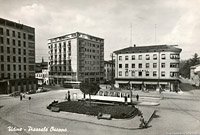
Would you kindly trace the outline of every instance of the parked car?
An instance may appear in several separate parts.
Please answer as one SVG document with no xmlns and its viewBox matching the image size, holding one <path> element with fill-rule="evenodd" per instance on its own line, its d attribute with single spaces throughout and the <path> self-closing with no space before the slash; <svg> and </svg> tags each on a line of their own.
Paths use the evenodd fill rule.
<svg viewBox="0 0 200 135">
<path fill-rule="evenodd" d="M 18 96 L 20 95 L 20 91 L 14 91 L 16 92 L 12 92 L 12 93 L 8 95 L 11 96 L 15 96 L 13 97 Z"/>
<path fill-rule="evenodd" d="M 38 90 L 36 90 L 36 93 L 45 92 L 50 91 L 48 89 L 44 88 L 38 88 Z"/>
<path fill-rule="evenodd" d="M 37 92 L 34 90 L 30 90 L 25 93 L 27 94 L 33 94 Z"/>
</svg>

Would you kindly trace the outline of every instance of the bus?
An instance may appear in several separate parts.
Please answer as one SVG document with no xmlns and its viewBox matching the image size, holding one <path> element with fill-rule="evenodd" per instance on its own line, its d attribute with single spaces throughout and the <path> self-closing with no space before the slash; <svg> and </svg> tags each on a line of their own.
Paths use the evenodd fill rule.
<svg viewBox="0 0 200 135">
<path fill-rule="evenodd" d="M 80 89 L 80 86 L 81 82 L 77 81 L 64 81 L 63 87 L 66 88 Z"/>
</svg>

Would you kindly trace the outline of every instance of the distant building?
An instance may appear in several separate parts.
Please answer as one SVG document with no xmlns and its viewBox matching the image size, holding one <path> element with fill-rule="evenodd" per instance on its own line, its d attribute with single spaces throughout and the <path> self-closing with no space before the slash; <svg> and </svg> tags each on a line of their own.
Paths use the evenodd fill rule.
<svg viewBox="0 0 200 135">
<path fill-rule="evenodd" d="M 35 79 L 35 29 L 32 27 L 17 23 L 7 20 L 0 18 L 0 94 L 10 93 L 16 91 L 24 92 L 31 89 L 32 90 L 36 90 L 37 86 L 37 79 Z"/>
<path fill-rule="evenodd" d="M 112 67 L 113 69 L 113 78 L 114 80 L 115 72 L 115 61 L 111 62 L 113 61 L 111 60 L 107 61 L 104 61 L 104 70 L 105 76 L 104 77 L 105 83 L 111 83 L 112 79 Z"/>
<path fill-rule="evenodd" d="M 200 85 L 200 64 L 190 67 L 190 78 L 191 84 L 197 86 L 195 87 L 199 87 Z"/>
<path fill-rule="evenodd" d="M 38 85 L 40 86 L 45 85 L 49 85 L 49 73 L 48 66 L 48 62 L 44 62 L 43 58 L 41 63 L 36 63 L 36 74 L 35 75 L 38 80 Z"/>
<path fill-rule="evenodd" d="M 104 79 L 104 39 L 100 38 L 90 35 L 78 32 L 70 34 L 52 38 L 48 40 L 49 54 L 49 78 L 50 84 L 55 85 L 63 85 L 64 81 L 73 81 L 90 82 L 102 83 Z"/>
<path fill-rule="evenodd" d="M 177 90 L 179 82 L 179 66 L 180 52 L 183 50 L 172 45 L 154 45 L 152 46 L 138 46 L 130 47 L 118 50 L 114 52 L 116 54 L 115 58 L 115 78 L 116 86 L 118 86 L 122 88 L 125 87 L 129 86 L 132 88 L 142 90 L 148 89 L 149 90 L 155 90 L 162 87 L 163 89 L 172 91 Z"/>
</svg>

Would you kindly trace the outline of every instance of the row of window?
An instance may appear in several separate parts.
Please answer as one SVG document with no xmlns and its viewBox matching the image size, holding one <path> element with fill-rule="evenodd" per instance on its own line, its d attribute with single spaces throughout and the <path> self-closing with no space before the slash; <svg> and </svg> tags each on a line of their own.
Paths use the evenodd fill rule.
<svg viewBox="0 0 200 135">
<path fill-rule="evenodd" d="M 6 48 L 7 52 L 6 50 L 7 54 L 13 53 L 11 54 L 16 54 L 16 50 L 17 50 L 16 48 L 12 48 L 12 52 L 11 53 L 11 48 L 9 47 Z M 26 55 L 26 49 L 24 49 L 18 48 L 18 53 L 20 56 L 22 53 L 21 51 L 23 50 L 23 55 Z M 4 47 L 2 45 L 0 48 L 0 53 L 5 53 Z"/>
<path fill-rule="evenodd" d="M 7 29 L 6 30 L 6 36 L 9 36 L 21 38 L 22 34 L 22 33 L 14 31 Z M 4 31 L 3 28 L 0 28 L 0 35 L 4 35 Z M 27 35 L 26 37 L 26 33 L 23 33 L 23 39 L 25 39 L 26 41 Z"/>
<path fill-rule="evenodd" d="M 28 78 L 35 77 L 29 74 L 29 75 L 28 77 L 26 73 L 22 73 L 16 74 L 18 73 L 14 73 L 10 74 L 12 73 L 7 73 L 7 76 L 5 76 L 5 73 L 1 73 L 1 77 L 0 78 L 5 79 L 3 78 L 12 79 L 17 79 L 17 75 L 19 79 L 26 78 Z"/>
<path fill-rule="evenodd" d="M 138 71 L 138 76 L 140 77 L 144 76 L 149 77 L 150 76 L 150 72 L 148 71 L 147 70 L 144 75 L 144 72 L 140 71 Z M 170 72 L 170 77 L 178 77 L 179 75 L 179 73 L 177 72 Z M 135 71 L 131 71 L 131 76 L 134 77 L 136 76 L 136 72 Z M 157 71 L 153 71 L 152 74 L 153 77 L 157 77 Z M 161 77 L 165 77 L 165 71 L 162 71 L 161 73 Z M 125 71 L 125 76 L 129 76 L 130 75 L 128 71 Z M 122 71 L 119 71 L 119 76 L 122 76 Z"/>
<path fill-rule="evenodd" d="M 23 46 L 26 47 L 26 41 L 17 40 L 13 39 L 12 40 L 8 38 L 6 38 L 6 42 L 5 42 L 3 37 L 0 37 L 0 44 L 2 44 L 6 43 L 7 45 L 11 45 L 12 44 L 14 47 L 16 45 L 21 46 L 23 42 Z M 11 42 L 12 42 L 13 43 L 11 43 Z"/>
<path fill-rule="evenodd" d="M 179 59 L 179 54 L 170 54 L 170 59 Z M 157 54 L 153 54 L 153 60 L 157 60 L 158 59 L 157 56 L 158 58 Z M 142 56 L 144 55 L 138 55 L 138 60 L 142 60 L 144 58 Z M 166 59 L 166 55 L 165 54 L 161 54 L 161 59 Z M 132 55 L 130 60 L 136 60 L 136 56 L 134 55 Z M 149 60 L 150 60 L 150 55 L 148 54 L 146 54 L 146 58 L 144 59 Z M 125 60 L 129 60 L 129 55 L 126 55 L 125 58 Z M 122 60 L 122 56 L 119 56 L 119 60 L 121 61 Z"/>
<path fill-rule="evenodd" d="M 32 41 L 36 40 L 34 38 L 34 35 L 32 35 L 28 34 L 28 35 L 25 33 L 17 32 L 13 30 L 6 29 L 6 32 L 5 30 L 6 33 L 4 33 L 4 29 L 2 28 L 0 28 L 0 35 L 5 35 L 3 34 L 7 35 L 5 36 L 16 37 L 20 39 L 23 37 L 24 40 L 26 40 L 28 36 L 28 40 Z"/>
<path fill-rule="evenodd" d="M 170 63 L 170 68 L 179 68 L 179 63 Z M 145 66 L 145 68 L 150 68 L 150 63 L 146 63 Z M 139 63 L 138 66 L 138 68 L 143 68 L 143 64 L 141 63 Z M 157 65 L 157 63 L 153 63 L 153 68 L 157 68 L 158 63 Z M 161 68 L 165 68 L 165 66 L 166 68 L 165 63 L 161 63 Z M 137 64 L 131 64 L 131 68 L 135 68 L 135 65 Z M 129 64 L 125 64 L 125 68 L 129 68 Z M 119 68 L 122 68 L 124 66 L 121 64 L 119 64 Z"/>
<path fill-rule="evenodd" d="M 27 66 L 25 65 L 21 66 L 23 65 L 18 65 L 18 69 L 17 70 L 17 65 L 12 65 L 12 70 L 11 69 L 11 65 L 7 64 L 9 65 L 5 66 L 4 64 L 1 64 L 1 71 L 6 71 L 4 70 L 8 71 L 26 71 L 27 70 Z M 4 68 L 6 67 L 6 69 Z M 29 66 L 29 68 L 30 68 L 30 67 Z M 22 68 L 23 68 L 23 69 L 22 70 Z"/>
<path fill-rule="evenodd" d="M 15 56 L 14 55 L 11 59 L 11 56 L 7 56 L 7 62 L 17 62 L 21 63 L 22 62 L 22 58 L 20 57 L 19 56 L 17 61 L 17 57 Z M 4 55 L 1 55 L 1 59 L 0 57 L 1 62 L 4 62 L 5 60 Z M 27 58 L 25 56 L 23 59 L 23 63 L 26 63 L 27 62 Z"/>
<path fill-rule="evenodd" d="M 79 45 L 83 47 L 87 46 L 90 47 L 99 48 L 99 46 L 100 45 L 89 42 L 83 41 L 79 41 Z"/>
</svg>

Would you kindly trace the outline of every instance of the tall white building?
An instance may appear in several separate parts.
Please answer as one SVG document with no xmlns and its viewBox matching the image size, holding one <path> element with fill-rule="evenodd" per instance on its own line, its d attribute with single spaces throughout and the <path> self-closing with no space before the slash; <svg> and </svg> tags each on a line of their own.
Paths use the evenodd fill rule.
<svg viewBox="0 0 200 135">
<path fill-rule="evenodd" d="M 102 83 L 104 78 L 104 39 L 100 38 L 90 35 L 78 32 L 70 34 L 52 38 L 48 40 L 49 54 L 49 80 L 50 84 L 55 85 L 63 85 L 64 81 L 73 81 L 90 82 Z"/>
<path fill-rule="evenodd" d="M 135 46 L 134 44 L 134 47 L 130 47 L 118 50 L 114 52 L 116 56 L 115 63 L 115 80 L 116 84 L 123 88 L 124 87 L 129 86 L 135 89 L 142 89 L 155 90 L 158 86 L 164 88 L 162 89 L 174 91 L 178 88 L 179 80 L 179 66 L 180 52 L 183 50 L 174 46 L 176 45 L 164 45 L 142 46 Z"/>
</svg>

